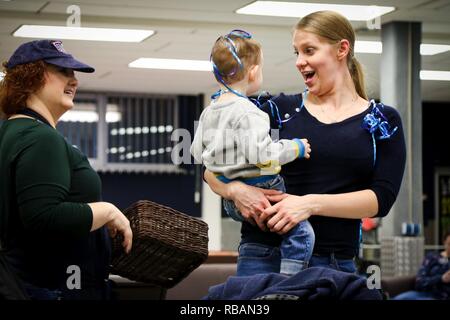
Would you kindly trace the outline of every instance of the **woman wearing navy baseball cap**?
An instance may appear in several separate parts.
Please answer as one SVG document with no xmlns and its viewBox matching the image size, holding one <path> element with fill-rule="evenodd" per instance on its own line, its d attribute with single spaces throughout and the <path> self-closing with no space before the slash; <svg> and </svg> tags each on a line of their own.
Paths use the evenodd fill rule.
<svg viewBox="0 0 450 320">
<path fill-rule="evenodd" d="M 63 49 L 62 42 L 57 40 L 40 40 L 25 43 L 18 47 L 9 60 L 3 64 L 5 76 L 0 83 L 0 115 L 6 120 L 0 128 L 0 200 L 0 252 L 13 270 L 22 281 L 27 295 L 32 299 L 108 299 L 110 295 L 108 278 L 109 272 L 110 246 L 108 234 L 113 237 L 118 233 L 122 234 L 124 250 L 130 252 L 132 244 L 132 232 L 127 218 L 111 203 L 101 202 L 101 180 L 89 164 L 87 157 L 65 140 L 55 128 L 60 117 L 73 107 L 73 101 L 78 85 L 74 71 L 92 73 L 95 69 L 77 60 Z"/>
</svg>

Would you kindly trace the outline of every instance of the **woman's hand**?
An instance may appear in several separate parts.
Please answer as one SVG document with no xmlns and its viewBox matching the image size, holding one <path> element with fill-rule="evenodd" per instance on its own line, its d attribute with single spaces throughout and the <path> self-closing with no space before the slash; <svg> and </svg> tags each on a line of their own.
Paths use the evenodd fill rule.
<svg viewBox="0 0 450 320">
<path fill-rule="evenodd" d="M 114 207 L 111 217 L 113 218 L 105 224 L 108 230 L 109 234 L 111 238 L 115 238 L 118 232 L 123 235 L 123 240 L 122 245 L 124 249 L 127 254 L 129 253 L 132 247 L 132 240 L 133 236 L 129 221 L 126 217 L 118 208 Z"/>
<path fill-rule="evenodd" d="M 442 275 L 442 277 L 441 278 L 443 283 L 450 283 L 450 270 L 446 272 Z"/>
<path fill-rule="evenodd" d="M 313 204 L 312 199 L 309 195 L 301 196 L 290 195 L 285 193 L 280 195 L 268 195 L 267 198 L 272 202 L 277 202 L 276 204 L 265 209 L 263 213 L 259 218 L 264 221 L 268 219 L 266 224 L 270 231 L 280 234 L 285 234 L 300 222 L 308 219 L 313 214 Z"/>
<path fill-rule="evenodd" d="M 246 220 L 254 225 L 256 223 L 261 230 L 267 231 L 265 220 L 261 218 L 263 211 L 271 206 L 271 205 L 267 197 L 280 195 L 282 193 L 276 190 L 264 189 L 247 185 L 241 182 L 236 181 L 228 184 L 229 199 L 232 200 L 242 215 Z"/>
<path fill-rule="evenodd" d="M 106 226 L 110 235 L 113 239 L 120 232 L 123 236 L 123 240 L 122 244 L 124 248 L 126 253 L 130 252 L 132 245 L 132 240 L 133 236 L 129 221 L 123 213 L 114 205 L 110 203 L 106 202 L 98 202 L 94 203 L 90 203 L 88 204 L 91 208 L 93 216 L 91 231 L 94 231 L 104 226 Z"/>
</svg>

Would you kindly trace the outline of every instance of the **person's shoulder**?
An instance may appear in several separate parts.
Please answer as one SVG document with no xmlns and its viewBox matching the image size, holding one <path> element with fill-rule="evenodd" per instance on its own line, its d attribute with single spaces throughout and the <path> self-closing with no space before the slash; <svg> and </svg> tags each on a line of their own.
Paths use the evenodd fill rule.
<svg viewBox="0 0 450 320">
<path fill-rule="evenodd" d="M 260 125 L 260 121 L 269 122 L 269 117 L 267 113 L 262 110 L 262 109 L 250 102 L 247 102 L 244 107 L 243 105 L 236 113 L 235 111 L 234 117 L 238 122 L 242 122 L 245 118 L 246 119 L 245 121 L 251 126 L 255 126 Z"/>
<path fill-rule="evenodd" d="M 207 117 L 210 117 L 212 111 L 213 111 L 215 105 L 213 100 L 211 103 L 205 107 L 203 109 L 200 114 L 198 121 L 201 122 L 203 122 L 209 118 Z"/>
<path fill-rule="evenodd" d="M 280 93 L 280 94 L 272 96 L 266 97 L 262 104 L 262 105 L 261 109 L 265 112 L 271 112 L 272 109 L 274 105 L 280 110 L 289 109 L 290 109 L 294 106 L 300 106 L 302 101 L 302 95 L 301 93 L 295 94 L 290 94 Z"/>
<path fill-rule="evenodd" d="M 203 111 L 202 114 L 204 114 L 208 113 L 212 111 L 231 112 L 237 112 L 241 111 L 243 106 L 245 106 L 243 107 L 253 106 L 257 107 L 248 99 L 240 97 L 236 97 L 235 99 L 231 100 L 221 101 L 217 101 L 213 100 Z"/>
<path fill-rule="evenodd" d="M 302 99 L 302 95 L 301 93 L 295 94 L 289 94 L 281 93 L 276 96 L 272 97 L 272 99 L 271 100 L 279 105 L 279 107 L 287 106 L 291 106 L 292 104 L 296 104 L 301 103 Z"/>
<path fill-rule="evenodd" d="M 198 119 L 198 121 L 202 121 L 207 113 L 208 113 L 210 106 L 209 105 L 202 110 Z"/>
<path fill-rule="evenodd" d="M 377 118 L 381 117 L 384 120 L 388 123 L 390 127 L 394 128 L 397 127 L 401 132 L 403 129 L 402 120 L 401 116 L 399 112 L 395 107 L 388 105 L 385 104 L 381 102 L 375 103 L 374 100 L 370 100 L 371 108 L 370 114 L 371 113 Z"/>
<path fill-rule="evenodd" d="M 47 142 L 48 140 L 55 141 L 64 141 L 63 137 L 53 128 L 48 126 L 48 125 L 38 123 L 34 126 L 30 126 L 27 130 L 24 130 L 24 134 L 28 135 L 30 137 L 38 138 L 43 140 Z"/>
<path fill-rule="evenodd" d="M 400 113 L 398 111 L 395 107 L 381 103 L 378 103 L 377 106 L 379 106 L 380 111 L 388 118 L 399 119 L 401 119 Z"/>
<path fill-rule="evenodd" d="M 261 111 L 260 107 L 251 101 L 251 100 L 239 97 L 239 98 L 230 103 L 230 112 L 232 112 L 235 116 L 239 118 L 243 116 L 250 116 L 255 114 L 260 116 L 266 114 L 262 111 Z"/>
<path fill-rule="evenodd" d="M 438 261 L 441 257 L 440 253 L 436 251 L 432 251 L 432 252 L 427 253 L 424 260 L 429 263 L 431 261 Z"/>
<path fill-rule="evenodd" d="M 48 126 L 44 124 L 39 123 L 35 123 L 25 128 L 21 133 L 21 138 L 24 145 L 29 146 L 48 149 L 63 147 L 66 143 L 64 137 L 55 129 Z"/>
<path fill-rule="evenodd" d="M 261 109 L 257 106 L 258 105 L 254 103 L 249 99 L 247 99 L 240 97 L 233 102 L 238 106 L 243 106 L 246 108 L 243 110 L 259 110 Z"/>
<path fill-rule="evenodd" d="M 22 140 L 22 141 L 35 138 L 44 136 L 49 133 L 46 131 L 48 130 L 47 125 L 44 125 L 34 119 L 28 118 L 17 118 L 15 119 L 11 119 L 4 123 L 5 127 L 11 130 L 12 134 L 16 135 L 18 139 Z"/>
</svg>

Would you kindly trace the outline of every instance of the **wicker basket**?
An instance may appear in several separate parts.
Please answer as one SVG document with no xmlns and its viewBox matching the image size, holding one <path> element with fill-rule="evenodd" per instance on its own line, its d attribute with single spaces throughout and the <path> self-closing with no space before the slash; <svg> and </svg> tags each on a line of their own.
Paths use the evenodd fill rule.
<svg viewBox="0 0 450 320">
<path fill-rule="evenodd" d="M 208 225 L 202 221 L 168 207 L 146 200 L 141 200 L 132 205 L 124 211 L 130 222 L 133 233 L 133 245 L 130 254 L 125 254 L 121 243 L 124 238 L 118 236 L 113 240 L 112 273 L 136 281 L 154 284 L 166 288 L 170 288 L 174 286 L 205 261 L 208 255 Z"/>
</svg>

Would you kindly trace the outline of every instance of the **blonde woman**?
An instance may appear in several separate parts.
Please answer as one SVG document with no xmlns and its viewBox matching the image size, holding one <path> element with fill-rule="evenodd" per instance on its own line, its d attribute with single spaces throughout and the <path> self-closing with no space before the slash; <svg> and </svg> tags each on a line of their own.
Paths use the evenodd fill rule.
<svg viewBox="0 0 450 320">
<path fill-rule="evenodd" d="M 207 170 L 204 177 L 213 190 L 227 199 L 232 200 L 245 219 L 241 230 L 247 235 L 239 245 L 238 274 L 252 275 L 251 260 L 258 260 L 262 272 L 273 270 L 280 260 L 279 247 L 281 236 L 307 218 L 315 232 L 315 245 L 309 266 L 322 266 L 353 273 L 356 269 L 354 259 L 358 253 L 361 236 L 361 219 L 367 217 L 383 217 L 388 213 L 395 200 L 399 190 L 405 165 L 405 145 L 400 116 L 395 109 L 369 100 L 365 92 L 362 69 L 354 55 L 355 33 L 349 21 L 338 13 L 327 11 L 319 11 L 304 17 L 295 26 L 292 39 L 293 49 L 296 56 L 296 66 L 307 88 L 302 94 L 292 95 L 281 94 L 262 106 L 271 119 L 272 128 L 279 129 L 280 139 L 291 139 L 297 137 L 307 137 L 314 150 L 309 160 L 298 159 L 283 166 L 281 173 L 286 183 L 287 193 L 277 195 L 269 194 L 263 190 L 237 182 L 222 184 Z M 265 225 L 271 232 L 263 232 Z M 250 221 L 256 221 L 259 226 L 254 226 Z"/>
</svg>

